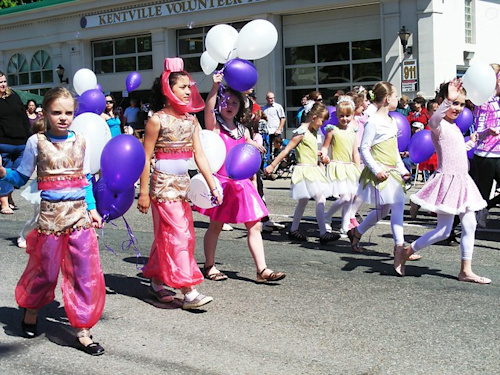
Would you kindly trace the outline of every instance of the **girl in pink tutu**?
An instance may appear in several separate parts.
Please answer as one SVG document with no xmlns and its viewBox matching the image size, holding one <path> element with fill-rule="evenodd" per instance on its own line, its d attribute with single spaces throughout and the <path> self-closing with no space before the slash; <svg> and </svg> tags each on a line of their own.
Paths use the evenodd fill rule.
<svg viewBox="0 0 500 375">
<path fill-rule="evenodd" d="M 332 204 L 325 215 L 325 220 L 330 220 L 335 212 L 342 209 L 341 229 L 340 230 L 341 236 L 347 237 L 351 216 L 351 208 L 358 185 L 360 173 L 360 158 L 357 143 L 357 135 L 355 131 L 356 122 L 353 118 L 355 107 L 353 100 L 347 96 L 341 96 L 338 101 L 336 108 L 336 115 L 339 121 L 337 126 L 329 125 L 325 126 L 327 131 L 321 152 L 325 157 L 327 164 L 327 178 L 332 182 L 332 195 L 337 198 Z M 331 155 L 327 156 L 330 145 L 331 145 Z"/>
<path fill-rule="evenodd" d="M 438 100 L 442 101 L 439 107 L 430 120 L 429 125 L 432 135 L 432 140 L 438 156 L 438 167 L 434 174 L 418 192 L 409 198 L 424 209 L 437 213 L 437 227 L 419 238 L 406 248 L 396 250 L 394 261 L 394 268 L 399 275 L 404 276 L 405 272 L 404 265 L 409 256 L 418 251 L 437 242 L 448 238 L 453 227 L 454 216 L 459 215 L 462 228 L 462 232 L 460 244 L 461 250 L 461 264 L 458 280 L 482 284 L 489 284 L 492 280 L 477 275 L 472 271 L 471 264 L 474 246 L 476 223 L 475 212 L 485 207 L 486 203 L 468 172 L 467 150 L 473 147 L 477 139 L 477 133 L 471 135 L 469 142 L 465 143 L 461 131 L 454 122 L 463 110 L 465 106 L 465 93 L 460 80 L 455 79 L 441 87 Z"/>
<path fill-rule="evenodd" d="M 360 182 L 357 193 L 357 197 L 370 204 L 375 205 L 375 209 L 371 211 L 359 226 L 349 230 L 348 234 L 353 252 L 362 252 L 359 243 L 361 236 L 365 233 L 381 219 L 391 213 L 391 228 L 396 249 L 403 249 L 404 244 L 403 217 L 405 200 L 404 179 L 409 178 L 410 173 L 405 167 L 400 156 L 397 143 L 397 126 L 394 119 L 388 113 L 396 109 L 398 103 L 396 87 L 387 82 L 379 82 L 372 88 L 373 102 L 377 107 L 376 113 L 370 116 L 365 127 L 360 150 L 365 166 L 360 177 Z"/>
<path fill-rule="evenodd" d="M 99 258 L 99 247 L 94 227 L 101 227 L 102 220 L 96 209 L 95 201 L 92 192 L 90 169 L 90 156 L 86 149 L 86 141 L 82 135 L 69 130 L 73 117 L 76 104 L 71 92 L 61 86 L 47 92 L 44 97 L 43 104 L 46 132 L 34 134 L 28 140 L 21 164 L 16 170 L 2 168 L 0 159 L 0 177 L 17 187 L 24 185 L 35 170 L 37 174 L 38 188 L 41 192 L 40 212 L 36 228 L 31 231 L 26 239 L 29 258 L 27 266 L 17 285 L 15 293 L 17 303 L 23 309 L 22 332 L 25 337 L 32 338 L 37 335 L 37 313 L 39 309 L 53 301 L 60 269 L 62 273 L 62 288 L 65 311 L 71 326 L 77 329 L 78 344 L 80 349 L 93 356 L 104 354 L 104 349 L 97 342 L 93 342 L 90 330 L 101 317 L 105 301 L 105 284 Z"/>
<path fill-rule="evenodd" d="M 143 275 L 151 280 L 149 292 L 161 302 L 171 302 L 174 298 L 163 284 L 179 289 L 184 295 L 183 309 L 196 309 L 212 301 L 212 297 L 203 295 L 196 290 L 196 285 L 201 284 L 204 279 L 194 257 L 195 237 L 192 211 L 187 199 L 190 183 L 188 172 L 188 162 L 194 153 L 195 160 L 210 188 L 214 204 L 221 204 L 222 198 L 215 187 L 215 183 L 201 145 L 199 135 L 200 128 L 197 119 L 189 113 L 200 111 L 204 108 L 204 103 L 198 91 L 191 81 L 189 74 L 183 70 L 183 61 L 179 58 L 166 58 L 164 71 L 153 85 L 153 107 L 156 112 L 148 121 L 145 131 L 144 145 L 146 156 L 146 162 L 140 180 L 140 193 L 138 203 L 138 210 L 146 214 L 151 204 L 152 209 L 155 237 L 148 262 L 143 270 Z M 156 161 L 150 178 L 150 161 L 154 154 Z"/>
<path fill-rule="evenodd" d="M 261 283 L 282 280 L 286 275 L 282 272 L 275 272 L 267 267 L 261 233 L 261 224 L 260 219 L 268 215 L 268 211 L 252 182 L 248 179 L 238 180 L 233 180 L 229 178 L 224 164 L 216 174 L 222 184 L 224 200 L 221 206 L 208 209 L 198 209 L 200 213 L 210 217 L 210 223 L 204 239 L 205 262 L 203 271 L 206 278 L 212 280 L 219 281 L 227 279 L 227 275 L 219 271 L 215 265 L 215 253 L 219 236 L 224 223 L 244 223 L 248 232 L 247 242 L 255 264 L 257 273 L 256 282 Z M 235 146 L 246 142 L 256 145 L 250 138 L 249 131 L 239 122 L 245 109 L 243 97 L 241 93 L 228 88 L 224 89 L 222 95 L 217 96 L 223 77 L 223 73 L 216 73 L 213 77 L 213 86 L 206 99 L 205 116 L 205 127 L 220 135 L 226 147 L 226 155 Z M 218 109 L 214 110 L 218 101 Z"/>
</svg>

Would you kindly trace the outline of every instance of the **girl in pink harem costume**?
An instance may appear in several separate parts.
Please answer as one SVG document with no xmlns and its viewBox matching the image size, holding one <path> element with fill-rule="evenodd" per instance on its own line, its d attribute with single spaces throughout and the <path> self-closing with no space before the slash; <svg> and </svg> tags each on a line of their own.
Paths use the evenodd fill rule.
<svg viewBox="0 0 500 375">
<path fill-rule="evenodd" d="M 102 220 L 96 209 L 90 181 L 90 164 L 84 137 L 68 130 L 73 118 L 75 101 L 71 93 L 65 88 L 59 87 L 51 90 L 44 95 L 43 108 L 48 131 L 43 134 L 35 134 L 29 138 L 21 165 L 15 170 L 6 170 L 0 165 L 0 176 L 16 186 L 24 185 L 37 168 L 38 188 L 41 192 L 40 215 L 36 227 L 27 237 L 28 264 L 17 285 L 15 294 L 18 305 L 25 309 L 22 324 L 23 334 L 29 338 L 37 336 L 37 310 L 54 300 L 54 290 L 56 286 L 60 268 L 62 272 L 62 289 L 65 309 L 70 325 L 78 329 L 77 336 L 82 350 L 91 355 L 102 355 L 105 351 L 99 344 L 92 341 L 90 330 L 99 320 L 103 310 L 105 299 L 105 285 L 100 263 L 97 237 L 94 227 L 102 226 Z"/>
<path fill-rule="evenodd" d="M 219 235 L 224 223 L 244 223 L 248 232 L 248 245 L 257 270 L 257 282 L 277 281 L 284 278 L 285 274 L 281 272 L 274 272 L 267 268 L 261 232 L 260 218 L 268 215 L 268 211 L 252 182 L 248 179 L 235 181 L 229 178 L 224 164 L 216 174 L 223 187 L 224 200 L 221 206 L 208 209 L 198 209 L 200 213 L 209 216 L 211 220 L 204 239 L 205 260 L 204 269 L 204 274 L 208 279 L 219 281 L 227 279 L 227 275 L 219 271 L 215 265 L 215 253 Z M 223 78 L 223 73 L 218 73 L 213 76 L 214 84 L 206 100 L 205 115 L 205 125 L 208 130 L 212 130 L 220 135 L 226 146 L 226 155 L 235 146 L 246 142 L 256 145 L 250 138 L 248 129 L 238 122 L 242 115 L 245 108 L 242 94 L 229 88 L 225 92 L 219 99 L 220 111 L 213 111 L 216 105 L 219 88 Z"/>
<path fill-rule="evenodd" d="M 472 282 L 482 284 L 490 284 L 491 280 L 473 273 L 471 266 L 474 244 L 476 224 L 475 212 L 485 207 L 486 203 L 468 172 L 467 150 L 472 148 L 477 139 L 477 133 L 471 135 L 471 140 L 466 144 L 460 130 L 454 122 L 463 110 L 465 103 L 465 93 L 459 80 L 455 79 L 449 83 L 442 86 L 439 94 L 440 106 L 431 118 L 429 124 L 432 134 L 432 140 L 438 156 L 438 167 L 435 173 L 419 191 L 409 198 L 421 207 L 437 214 L 437 227 L 416 240 L 409 246 L 401 250 L 397 249 L 394 260 L 394 267 L 403 277 L 405 262 L 411 254 L 444 239 L 448 238 L 452 229 L 455 215 L 459 215 L 462 227 L 461 245 L 461 267 L 458 277 L 459 281 Z"/>
<path fill-rule="evenodd" d="M 144 276 L 152 279 L 149 292 L 161 302 L 171 302 L 174 298 L 163 284 L 180 289 L 184 296 L 183 309 L 196 309 L 212 301 L 212 297 L 201 294 L 194 288 L 204 280 L 194 257 L 195 245 L 195 235 L 191 208 L 187 200 L 190 183 L 188 172 L 188 162 L 194 153 L 196 162 L 211 189 L 214 204 L 221 204 L 221 197 L 215 187 L 215 183 L 199 139 L 199 125 L 195 117 L 188 113 L 203 110 L 204 103 L 196 87 L 192 85 L 190 76 L 183 69 L 183 62 L 181 58 L 165 59 L 165 69 L 161 76 L 154 82 L 153 91 L 155 97 L 153 108 L 157 111 L 146 124 L 144 145 L 147 159 L 140 180 L 140 194 L 137 208 L 146 215 L 151 203 L 155 237 L 148 262 L 143 271 Z M 156 160 L 154 170 L 150 180 L 150 186 L 148 191 L 148 180 L 150 173 L 150 162 L 154 152 Z"/>
</svg>

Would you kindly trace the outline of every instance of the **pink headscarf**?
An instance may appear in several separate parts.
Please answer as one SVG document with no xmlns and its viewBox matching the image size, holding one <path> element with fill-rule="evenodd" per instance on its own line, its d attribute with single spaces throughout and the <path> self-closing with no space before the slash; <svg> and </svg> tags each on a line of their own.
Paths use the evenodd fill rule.
<svg viewBox="0 0 500 375">
<path fill-rule="evenodd" d="M 195 113 L 204 109 L 205 104 L 196 86 L 196 84 L 188 73 L 184 71 L 184 64 L 182 58 L 166 58 L 164 64 L 164 71 L 162 75 L 162 88 L 163 94 L 167 97 L 169 104 L 173 107 L 175 111 L 182 114 L 189 113 Z M 170 74 L 175 72 L 182 72 L 187 75 L 190 81 L 190 88 L 191 90 L 190 100 L 187 104 L 174 95 L 169 84 L 169 78 Z"/>
</svg>

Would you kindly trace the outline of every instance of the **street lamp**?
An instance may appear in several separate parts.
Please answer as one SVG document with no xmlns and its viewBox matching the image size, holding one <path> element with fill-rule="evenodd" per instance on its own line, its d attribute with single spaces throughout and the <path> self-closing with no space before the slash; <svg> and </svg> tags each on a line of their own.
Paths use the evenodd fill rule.
<svg viewBox="0 0 500 375">
<path fill-rule="evenodd" d="M 400 41 L 403 47 L 403 52 L 405 53 L 412 54 L 412 46 L 408 46 L 408 41 L 411 35 L 410 31 L 405 28 L 407 27 L 403 26 L 402 27 L 399 31 L 398 34 Z"/>
<path fill-rule="evenodd" d="M 56 69 L 56 72 L 60 80 L 60 83 L 66 82 L 64 83 L 69 84 L 69 78 L 63 79 L 64 74 L 65 70 L 65 69 L 60 63 Z"/>
</svg>

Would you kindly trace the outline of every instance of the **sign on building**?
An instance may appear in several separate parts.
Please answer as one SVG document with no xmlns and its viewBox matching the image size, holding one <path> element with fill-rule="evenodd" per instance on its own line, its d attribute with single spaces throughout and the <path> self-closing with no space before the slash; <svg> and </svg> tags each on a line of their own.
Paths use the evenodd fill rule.
<svg viewBox="0 0 500 375">
<path fill-rule="evenodd" d="M 417 91 L 418 83 L 417 61 L 414 59 L 410 59 L 412 60 L 407 60 L 403 61 L 402 78 L 402 87 L 401 92 L 413 92 Z"/>
</svg>

